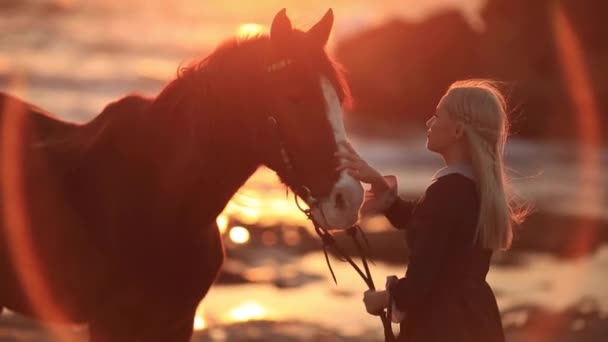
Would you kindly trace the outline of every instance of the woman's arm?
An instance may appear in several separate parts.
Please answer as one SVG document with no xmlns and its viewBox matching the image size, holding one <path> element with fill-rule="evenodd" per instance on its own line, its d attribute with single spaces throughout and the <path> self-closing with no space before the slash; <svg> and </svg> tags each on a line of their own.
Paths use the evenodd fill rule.
<svg viewBox="0 0 608 342">
<path fill-rule="evenodd" d="M 398 196 L 398 186 L 396 176 L 382 176 L 380 172 L 371 166 L 361 158 L 351 145 L 347 143 L 341 143 L 345 150 L 334 154 L 342 160 L 337 169 L 338 171 L 347 170 L 350 175 L 362 182 L 371 185 L 370 189 L 366 191 L 364 201 L 360 211 L 360 216 L 368 216 L 376 214 L 385 214 L 393 226 L 399 229 L 405 228 L 415 206 L 415 202 L 411 201 L 405 201 Z"/>
<path fill-rule="evenodd" d="M 408 222 L 415 206 L 415 201 L 408 201 L 404 200 L 398 196 L 398 188 L 397 181 L 395 176 L 383 176 L 385 186 L 379 189 L 373 187 L 365 192 L 364 202 L 360 210 L 361 216 L 369 216 L 373 215 L 384 214 L 393 226 L 398 229 L 404 229 Z"/>
<path fill-rule="evenodd" d="M 389 221 L 395 228 L 400 229 L 405 229 L 409 222 L 416 204 L 416 201 L 406 201 L 399 197 L 397 197 L 393 202 L 384 212 L 385 215 Z"/>
</svg>

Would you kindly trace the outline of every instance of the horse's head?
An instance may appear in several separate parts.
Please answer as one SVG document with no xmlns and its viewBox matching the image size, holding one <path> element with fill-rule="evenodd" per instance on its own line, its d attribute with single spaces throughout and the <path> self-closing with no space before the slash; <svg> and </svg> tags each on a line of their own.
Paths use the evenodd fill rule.
<svg viewBox="0 0 608 342">
<path fill-rule="evenodd" d="M 262 139 L 267 140 L 264 159 L 266 165 L 275 170 L 286 184 L 307 202 L 316 221 L 325 228 L 344 229 L 355 223 L 362 200 L 363 190 L 360 183 L 345 172 L 337 172 L 336 168 L 340 162 L 334 155 L 346 138 L 342 117 L 342 104 L 349 100 L 348 88 L 336 66 L 326 54 L 325 49 L 333 23 L 333 14 L 330 9 L 321 20 L 307 31 L 293 29 L 284 9 L 274 17 L 270 33 L 270 57 L 266 65 L 266 72 L 268 76 L 269 112 L 266 118 L 267 136 Z"/>
</svg>

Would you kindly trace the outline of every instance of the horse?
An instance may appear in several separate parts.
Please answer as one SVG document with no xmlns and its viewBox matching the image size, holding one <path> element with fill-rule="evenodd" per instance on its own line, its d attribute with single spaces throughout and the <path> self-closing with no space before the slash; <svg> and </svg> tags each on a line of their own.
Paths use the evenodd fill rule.
<svg viewBox="0 0 608 342">
<path fill-rule="evenodd" d="M 7 93 L 0 93 L 0 170 L 2 183 L 0 201 L 0 307 L 45 321 L 88 324 L 91 341 L 188 341 L 192 336 L 195 311 L 217 276 L 225 254 L 216 221 L 230 198 L 262 164 L 275 171 L 286 185 L 311 208 L 311 217 L 325 228 L 344 229 L 356 222 L 363 195 L 362 185 L 345 172 L 336 170 L 341 161 L 335 155 L 346 139 L 341 112 L 351 99 L 341 67 L 326 53 L 326 45 L 334 22 L 331 9 L 307 31 L 295 29 L 284 9 L 275 14 L 269 34 L 227 40 L 206 57 L 179 68 L 176 76 L 153 98 L 132 93 L 107 105 L 97 117 L 80 124 L 63 121 L 48 112 Z"/>
</svg>

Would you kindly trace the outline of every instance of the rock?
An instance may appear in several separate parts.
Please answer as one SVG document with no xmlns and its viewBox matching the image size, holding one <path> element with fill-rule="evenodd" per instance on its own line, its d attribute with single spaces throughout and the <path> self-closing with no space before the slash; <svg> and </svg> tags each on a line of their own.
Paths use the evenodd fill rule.
<svg viewBox="0 0 608 342">
<path fill-rule="evenodd" d="M 503 313 L 503 324 L 508 341 L 541 341 L 564 342 L 587 341 L 606 341 L 608 337 L 608 318 L 598 310 L 597 304 L 589 303 L 589 300 L 583 299 L 579 304 L 561 311 L 552 311 L 537 307 L 518 307 Z"/>
<path fill-rule="evenodd" d="M 606 2 L 568 0 L 557 2 L 550 0 L 489 0 L 481 14 L 486 26 L 482 32 L 475 32 L 458 12 L 441 12 L 419 23 L 393 21 L 339 42 L 336 51 L 337 58 L 345 66 L 355 99 L 354 118 L 371 123 L 381 121 L 396 124 L 423 125 L 449 84 L 458 79 L 471 78 L 488 78 L 504 81 L 503 90 L 507 95 L 515 133 L 527 137 L 546 139 L 564 138 L 579 139 L 592 132 L 581 132 L 581 118 L 598 121 L 591 126 L 608 143 L 608 117 L 600 114 L 608 112 L 608 97 L 603 96 L 608 92 L 608 64 L 604 62 L 608 57 L 608 28 L 603 22 L 603 16 L 608 10 Z M 597 117 L 592 117 L 590 112 L 581 110 L 577 103 L 589 103 L 590 98 L 597 107 Z M 563 51 L 580 54 L 581 69 L 570 69 L 576 60 L 570 56 L 561 58 Z M 563 22 L 569 23 L 576 43 L 565 40 L 567 28 Z M 576 84 L 564 70 L 573 70 L 573 75 L 589 83 Z M 582 92 L 589 87 L 591 94 Z"/>
<path fill-rule="evenodd" d="M 414 24 L 401 21 L 392 21 L 380 27 L 342 41 L 336 51 L 337 58 L 345 65 L 355 101 L 355 112 L 371 115 L 373 119 L 408 120 L 422 121 L 433 113 L 437 102 L 453 80 L 473 76 L 475 50 L 478 43 L 477 35 L 458 12 L 446 11 L 418 24 Z"/>
</svg>

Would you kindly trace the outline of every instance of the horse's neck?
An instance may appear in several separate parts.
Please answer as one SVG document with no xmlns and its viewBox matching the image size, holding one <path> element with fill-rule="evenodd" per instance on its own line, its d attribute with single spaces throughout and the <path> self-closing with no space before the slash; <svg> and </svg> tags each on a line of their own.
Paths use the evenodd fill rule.
<svg viewBox="0 0 608 342">
<path fill-rule="evenodd" d="M 226 205 L 236 192 L 255 171 L 258 165 L 255 161 L 243 156 L 243 153 L 237 150 L 230 150 L 223 153 L 204 160 L 200 169 L 199 183 L 194 187 L 191 199 L 194 210 L 200 210 L 202 219 L 205 221 L 213 220 L 219 215 Z"/>
<path fill-rule="evenodd" d="M 103 111 L 108 123 L 102 135 L 111 137 L 103 151 L 111 154 L 107 147 L 121 150 L 118 154 L 128 153 L 130 165 L 123 165 L 121 169 L 129 174 L 126 178 L 146 177 L 152 184 L 133 182 L 155 189 L 155 193 L 150 194 L 162 207 L 183 211 L 183 206 L 190 206 L 186 210 L 197 211 L 198 223 L 204 224 L 215 218 L 223 209 L 232 196 L 257 168 L 259 162 L 252 153 L 248 153 L 251 146 L 250 141 L 243 138 L 244 133 L 238 131 L 249 127 L 245 124 L 240 124 L 236 118 L 223 117 L 219 118 L 212 113 L 197 113 L 196 121 L 188 122 L 188 112 L 193 110 L 187 102 L 177 100 L 173 103 L 158 99 L 154 101 L 135 97 L 119 101 L 114 109 Z M 115 168 L 110 161 L 99 170 Z M 180 94 L 162 94 L 159 96 L 180 96 Z"/>
<path fill-rule="evenodd" d="M 252 152 L 251 121 L 255 113 L 245 112 L 251 108 L 245 108 L 242 103 L 234 103 L 228 99 L 222 99 L 218 97 L 207 99 L 198 97 L 194 103 L 183 98 L 185 92 L 193 90 L 192 86 L 185 85 L 185 89 L 174 88 L 176 102 L 168 105 L 162 101 L 157 101 L 151 106 L 149 115 L 162 116 L 156 120 L 165 121 L 177 132 L 168 135 L 175 138 L 173 147 L 174 165 L 196 181 L 189 200 L 204 215 L 213 219 L 221 212 L 229 200 L 258 167 L 260 163 L 258 156 Z M 208 101 L 213 102 L 217 106 L 207 106 Z M 170 116 L 180 116 L 175 119 Z M 175 178 L 169 175 L 169 179 Z"/>
</svg>

